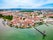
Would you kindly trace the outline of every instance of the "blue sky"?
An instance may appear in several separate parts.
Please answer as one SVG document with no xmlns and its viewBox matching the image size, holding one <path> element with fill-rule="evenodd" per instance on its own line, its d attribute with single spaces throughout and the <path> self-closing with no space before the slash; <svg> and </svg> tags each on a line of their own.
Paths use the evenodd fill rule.
<svg viewBox="0 0 53 40">
<path fill-rule="evenodd" d="M 22 8 L 29 9 L 36 8 L 34 9 L 39 8 L 53 8 L 53 0 L 0 0 L 0 9 L 4 9 L 13 8 Z"/>
</svg>

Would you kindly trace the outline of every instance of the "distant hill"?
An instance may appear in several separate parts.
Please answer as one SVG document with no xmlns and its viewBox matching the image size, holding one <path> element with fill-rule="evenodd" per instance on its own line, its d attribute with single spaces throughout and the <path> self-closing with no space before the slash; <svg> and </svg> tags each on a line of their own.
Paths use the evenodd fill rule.
<svg viewBox="0 0 53 40">
<path fill-rule="evenodd" d="M 53 11 L 53 9 L 47 9 L 49 8 L 45 9 L 29 9 L 17 8 L 13 8 L 9 9 L 0 9 L 0 11 L 5 11 L 3 10 L 7 11 L 11 10 L 9 11 L 17 11 L 15 10 L 24 11 L 22 10 L 27 11 L 35 11 L 35 10 L 39 11 L 44 10 L 48 10 Z"/>
</svg>

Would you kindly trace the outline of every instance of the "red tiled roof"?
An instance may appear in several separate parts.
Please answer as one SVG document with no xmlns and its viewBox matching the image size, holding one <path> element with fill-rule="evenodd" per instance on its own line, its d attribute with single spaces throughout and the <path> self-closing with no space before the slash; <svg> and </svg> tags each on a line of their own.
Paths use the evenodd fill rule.
<svg viewBox="0 0 53 40">
<path fill-rule="evenodd" d="M 36 20 L 40 20 L 40 17 L 35 16 L 33 19 L 36 21 Z"/>
</svg>

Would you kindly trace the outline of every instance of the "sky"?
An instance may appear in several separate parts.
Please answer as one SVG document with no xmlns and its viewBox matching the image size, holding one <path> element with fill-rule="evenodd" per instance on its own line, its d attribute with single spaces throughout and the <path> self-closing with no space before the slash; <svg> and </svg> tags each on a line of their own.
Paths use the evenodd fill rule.
<svg viewBox="0 0 53 40">
<path fill-rule="evenodd" d="M 15 8 L 21 8 L 30 9 L 34 9 L 39 8 L 37 9 L 42 8 L 53 8 L 53 0 L 0 0 L 0 9 L 4 9 Z"/>
</svg>

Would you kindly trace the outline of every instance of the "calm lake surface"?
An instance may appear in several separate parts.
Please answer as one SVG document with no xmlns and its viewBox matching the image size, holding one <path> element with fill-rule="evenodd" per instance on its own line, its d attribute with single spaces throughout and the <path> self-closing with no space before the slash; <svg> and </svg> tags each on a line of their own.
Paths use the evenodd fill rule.
<svg viewBox="0 0 53 40">
<path fill-rule="evenodd" d="M 53 25 L 48 24 L 48 25 L 47 27 L 44 23 L 43 25 L 37 27 L 37 29 L 38 29 L 43 32 L 44 30 L 46 33 L 46 37 L 43 39 L 43 36 L 36 30 L 32 28 L 25 29 L 21 29 L 13 28 L 14 27 L 10 28 L 12 27 L 8 28 L 9 27 L 5 28 L 0 28 L 0 40 L 49 40 L 53 40 Z M 1 27 L 1 26 L 0 25 L 0 27 Z"/>
</svg>

